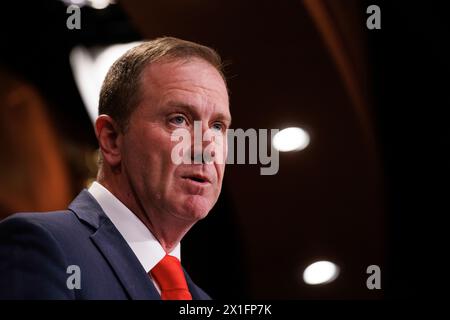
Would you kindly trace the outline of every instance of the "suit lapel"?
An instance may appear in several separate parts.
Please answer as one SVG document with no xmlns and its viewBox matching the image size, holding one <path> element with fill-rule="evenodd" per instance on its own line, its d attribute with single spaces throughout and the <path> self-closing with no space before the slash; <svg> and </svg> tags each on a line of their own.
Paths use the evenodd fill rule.
<svg viewBox="0 0 450 320">
<path fill-rule="evenodd" d="M 141 300 L 146 299 L 161 300 L 160 296 L 150 278 L 129 246 L 123 237 L 103 211 L 98 203 L 87 190 L 83 190 L 74 200 L 69 206 L 69 209 L 74 212 L 79 219 L 91 226 L 94 230 L 91 239 L 108 262 L 131 299 Z M 191 279 L 185 270 L 184 271 L 187 283 L 193 299 L 200 300 L 211 299 L 208 295 L 201 290 Z"/>
<path fill-rule="evenodd" d="M 91 236 L 91 239 L 108 262 L 131 299 L 161 299 L 150 278 L 143 268 L 139 261 L 120 233 L 104 213 L 100 206 L 87 190 L 83 190 L 77 198 L 70 204 L 69 209 L 77 215 L 79 219 L 87 223 L 96 230 Z"/>
<path fill-rule="evenodd" d="M 120 234 L 110 220 L 106 220 L 91 237 L 98 248 L 103 254 L 108 261 L 126 290 L 132 299 L 161 299 L 149 277 L 127 243 Z"/>
</svg>

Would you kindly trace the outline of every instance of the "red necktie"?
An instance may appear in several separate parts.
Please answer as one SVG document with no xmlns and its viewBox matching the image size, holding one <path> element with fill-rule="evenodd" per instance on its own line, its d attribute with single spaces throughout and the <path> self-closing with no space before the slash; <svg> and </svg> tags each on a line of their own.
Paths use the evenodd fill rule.
<svg viewBox="0 0 450 320">
<path fill-rule="evenodd" d="M 185 277 L 180 261 L 175 257 L 167 255 L 150 271 L 152 277 L 156 280 L 161 290 L 161 300 L 192 300 L 192 297 L 188 289 L 187 283 Z"/>
</svg>

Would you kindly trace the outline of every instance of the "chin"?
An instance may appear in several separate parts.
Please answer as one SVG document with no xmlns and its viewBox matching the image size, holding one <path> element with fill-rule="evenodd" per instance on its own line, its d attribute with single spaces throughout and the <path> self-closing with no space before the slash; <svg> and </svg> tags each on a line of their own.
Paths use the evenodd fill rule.
<svg viewBox="0 0 450 320">
<path fill-rule="evenodd" d="M 193 220 L 197 221 L 202 219 L 206 217 L 212 208 L 214 204 L 210 199 L 206 199 L 205 197 L 196 195 L 190 195 L 183 204 L 181 212 L 183 217 L 189 220 Z"/>
</svg>

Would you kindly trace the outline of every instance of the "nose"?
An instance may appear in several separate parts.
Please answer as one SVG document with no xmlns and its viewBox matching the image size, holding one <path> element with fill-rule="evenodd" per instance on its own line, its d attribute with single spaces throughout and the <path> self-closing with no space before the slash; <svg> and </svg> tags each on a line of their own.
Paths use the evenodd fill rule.
<svg viewBox="0 0 450 320">
<path fill-rule="evenodd" d="M 212 163 L 215 159 L 219 152 L 220 144 L 216 140 L 218 134 L 208 127 L 207 123 L 200 121 L 195 121 L 194 126 L 194 134 L 192 135 L 190 153 L 191 163 L 198 164 L 205 164 Z"/>
<path fill-rule="evenodd" d="M 209 157 L 208 156 L 204 157 L 204 151 L 207 147 L 210 142 L 208 141 L 204 141 L 205 134 L 208 128 L 201 127 L 200 129 L 196 128 L 194 128 L 194 133 L 192 137 L 191 142 L 190 154 L 192 163 L 197 164 L 203 164 L 207 163 L 211 161 L 211 159 L 205 159 Z"/>
<path fill-rule="evenodd" d="M 206 159 L 204 159 L 203 155 L 203 151 L 202 151 L 197 148 L 192 147 L 191 150 L 191 163 L 198 164 L 204 164 L 206 163 Z"/>
</svg>

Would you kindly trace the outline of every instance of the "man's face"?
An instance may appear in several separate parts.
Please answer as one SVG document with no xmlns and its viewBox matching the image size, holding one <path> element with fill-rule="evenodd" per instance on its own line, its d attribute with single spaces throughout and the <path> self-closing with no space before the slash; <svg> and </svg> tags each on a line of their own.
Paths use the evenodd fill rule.
<svg viewBox="0 0 450 320">
<path fill-rule="evenodd" d="M 141 209 L 149 216 L 156 215 L 169 215 L 183 220 L 196 221 L 205 217 L 217 200 L 220 193 L 225 167 L 224 163 L 175 164 L 171 157 L 173 148 L 179 142 L 170 140 L 174 131 L 181 128 L 189 131 L 194 142 L 194 121 L 201 121 L 202 134 L 209 129 L 223 136 L 226 145 L 226 131 L 231 121 L 227 90 L 224 82 L 218 71 L 208 63 L 195 58 L 186 61 L 182 60 L 172 61 L 164 60 L 148 66 L 142 74 L 140 86 L 141 102 L 130 117 L 128 128 L 124 134 L 121 153 L 122 168 Z M 226 150 L 222 148 L 214 151 L 220 152 L 226 160 Z M 204 141 L 203 148 L 210 143 Z M 161 220 L 169 216 L 160 216 Z"/>
</svg>

